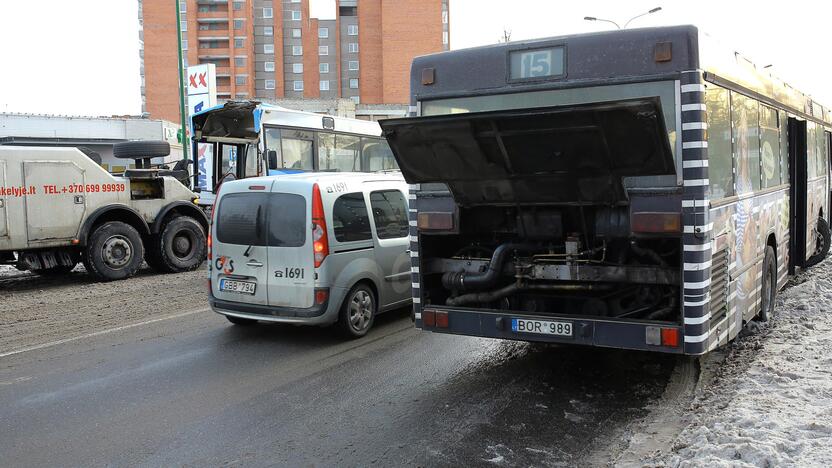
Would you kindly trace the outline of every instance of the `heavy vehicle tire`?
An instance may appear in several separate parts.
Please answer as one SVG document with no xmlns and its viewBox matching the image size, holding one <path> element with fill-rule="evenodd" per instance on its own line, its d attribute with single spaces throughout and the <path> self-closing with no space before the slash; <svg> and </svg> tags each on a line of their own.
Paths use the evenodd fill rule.
<svg viewBox="0 0 832 468">
<path fill-rule="evenodd" d="M 149 265 L 158 271 L 167 272 L 182 272 L 196 270 L 206 258 L 207 248 L 206 234 L 201 224 L 193 218 L 186 216 L 177 216 L 166 223 L 158 237 L 154 236 L 154 245 L 148 248 L 147 260 Z"/>
<path fill-rule="evenodd" d="M 115 143 L 113 146 L 113 157 L 121 159 L 130 159 L 145 158 L 164 157 L 170 155 L 170 145 L 165 141 L 143 140 L 130 141 Z"/>
<path fill-rule="evenodd" d="M 761 281 L 761 309 L 759 315 L 760 321 L 765 322 L 769 321 L 774 316 L 774 307 L 777 290 L 777 268 L 774 250 L 771 246 L 766 246 L 763 263 L 763 267 Z"/>
<path fill-rule="evenodd" d="M 816 249 L 812 256 L 806 261 L 806 267 L 812 266 L 818 263 L 824 259 L 830 250 L 830 237 L 831 235 L 829 223 L 824 218 L 819 217 L 816 225 L 817 237 Z"/>
<path fill-rule="evenodd" d="M 137 230 L 128 224 L 117 221 L 112 221 L 97 227 L 90 235 L 88 244 L 83 253 L 82 259 L 85 267 L 89 273 L 99 280 L 104 281 L 120 280 L 133 276 L 141 266 L 144 255 L 144 248 L 141 237 Z"/>
<path fill-rule="evenodd" d="M 349 338 L 359 338 L 365 336 L 373 325 L 375 317 L 377 314 L 377 303 L 375 295 L 372 290 L 367 284 L 359 283 L 352 288 L 346 296 L 339 313 L 338 326 L 342 334 Z"/>
<path fill-rule="evenodd" d="M 230 322 L 235 325 L 244 326 L 249 326 L 257 324 L 257 320 L 249 319 L 226 315 L 226 319 Z"/>
</svg>

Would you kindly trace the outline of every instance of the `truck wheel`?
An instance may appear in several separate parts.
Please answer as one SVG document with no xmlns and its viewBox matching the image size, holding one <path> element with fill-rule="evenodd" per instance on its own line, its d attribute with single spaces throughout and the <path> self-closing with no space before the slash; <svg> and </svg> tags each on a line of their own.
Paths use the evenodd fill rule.
<svg viewBox="0 0 832 468">
<path fill-rule="evenodd" d="M 151 259 L 148 263 L 161 271 L 170 272 L 182 272 L 194 270 L 200 266 L 205 258 L 207 249 L 206 236 L 201 224 L 193 218 L 186 216 L 179 216 L 174 218 L 167 223 L 158 237 L 158 243 L 149 250 Z"/>
<path fill-rule="evenodd" d="M 350 290 L 343 303 L 339 315 L 338 325 L 342 333 L 349 338 L 360 338 L 367 334 L 373 324 L 377 311 L 376 300 L 373 291 L 365 284 L 359 283 Z"/>
<path fill-rule="evenodd" d="M 125 223 L 117 221 L 104 223 L 92 232 L 88 245 L 83 254 L 83 263 L 88 272 L 98 279 L 104 281 L 108 281 L 124 279 L 134 275 L 140 267 L 144 256 L 144 250 L 141 237 L 136 229 Z"/>
<path fill-rule="evenodd" d="M 816 249 L 812 256 L 806 261 L 806 267 L 812 266 L 818 263 L 824 259 L 830 250 L 830 236 L 832 236 L 828 222 L 823 218 L 818 218 L 815 229 L 817 238 Z"/>
</svg>

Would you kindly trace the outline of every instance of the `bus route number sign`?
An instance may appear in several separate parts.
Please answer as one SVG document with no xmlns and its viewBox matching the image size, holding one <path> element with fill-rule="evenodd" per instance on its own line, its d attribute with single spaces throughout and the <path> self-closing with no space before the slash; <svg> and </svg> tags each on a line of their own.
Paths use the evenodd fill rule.
<svg viewBox="0 0 832 468">
<path fill-rule="evenodd" d="M 521 80 L 562 76 L 564 73 L 564 47 L 553 47 L 544 49 L 520 50 L 510 52 L 510 80 Z"/>
</svg>

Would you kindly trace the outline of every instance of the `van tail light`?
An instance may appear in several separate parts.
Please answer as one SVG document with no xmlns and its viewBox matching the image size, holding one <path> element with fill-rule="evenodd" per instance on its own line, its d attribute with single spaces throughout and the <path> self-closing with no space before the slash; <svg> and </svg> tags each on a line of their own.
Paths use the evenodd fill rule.
<svg viewBox="0 0 832 468">
<path fill-rule="evenodd" d="M 312 202 L 312 220 L 313 242 L 314 267 L 318 269 L 329 253 L 329 247 L 327 233 L 327 229 L 320 190 L 319 186 L 316 182 L 313 187 Z"/>
<path fill-rule="evenodd" d="M 635 233 L 653 233 L 657 234 L 666 233 L 677 233 L 681 232 L 681 216 L 679 213 L 663 212 L 636 212 L 631 214 L 631 230 Z"/>
<path fill-rule="evenodd" d="M 210 261 L 213 257 L 212 245 L 213 247 L 212 236 L 212 230 L 215 223 L 214 222 L 217 215 L 216 206 L 220 196 L 221 186 L 217 190 L 214 200 L 212 204 L 210 220 L 207 237 L 207 259 Z"/>
<path fill-rule="evenodd" d="M 212 260 L 213 255 L 212 254 L 212 244 L 213 244 L 212 240 L 212 236 L 210 226 L 209 227 L 209 231 L 207 237 L 207 258 L 209 261 Z"/>
</svg>

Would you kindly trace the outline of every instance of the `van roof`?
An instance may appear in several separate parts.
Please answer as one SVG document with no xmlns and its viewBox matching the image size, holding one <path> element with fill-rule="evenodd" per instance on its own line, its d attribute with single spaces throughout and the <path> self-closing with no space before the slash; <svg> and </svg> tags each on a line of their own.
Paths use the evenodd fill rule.
<svg viewBox="0 0 832 468">
<path fill-rule="evenodd" d="M 405 182 L 403 177 L 399 171 L 393 171 L 389 172 L 370 173 L 366 172 L 304 172 L 292 174 L 281 174 L 277 175 L 248 178 L 226 182 L 228 184 L 250 184 L 259 182 L 268 183 L 277 179 L 281 180 L 302 181 L 310 183 L 314 183 L 319 182 L 323 183 L 334 179 L 341 180 L 357 180 L 365 182 L 380 182 L 384 181 L 395 182 Z"/>
</svg>

